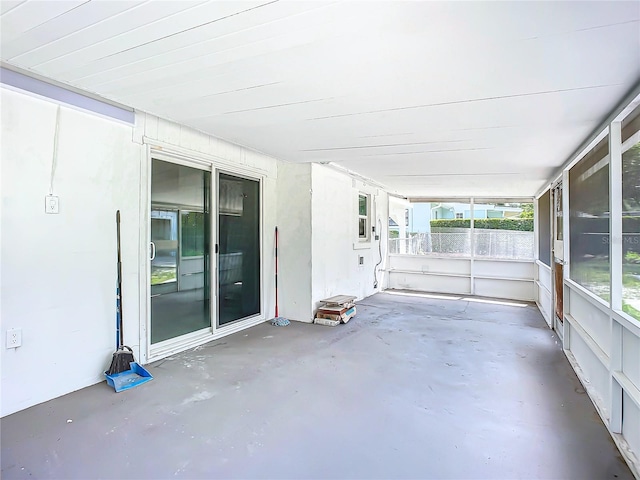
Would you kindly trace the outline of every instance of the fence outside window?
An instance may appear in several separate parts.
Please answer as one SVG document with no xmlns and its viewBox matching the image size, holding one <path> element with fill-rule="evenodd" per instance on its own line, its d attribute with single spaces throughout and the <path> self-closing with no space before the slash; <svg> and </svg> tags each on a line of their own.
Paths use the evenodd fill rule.
<svg viewBox="0 0 640 480">
<path fill-rule="evenodd" d="M 389 254 L 396 254 L 471 257 L 471 229 L 460 229 L 462 232 L 432 233 L 420 233 L 414 234 L 409 238 L 389 239 Z M 474 237 L 474 256 L 478 257 L 523 260 L 532 260 L 534 256 L 534 232 L 503 230 L 475 229 L 473 233 Z"/>
</svg>

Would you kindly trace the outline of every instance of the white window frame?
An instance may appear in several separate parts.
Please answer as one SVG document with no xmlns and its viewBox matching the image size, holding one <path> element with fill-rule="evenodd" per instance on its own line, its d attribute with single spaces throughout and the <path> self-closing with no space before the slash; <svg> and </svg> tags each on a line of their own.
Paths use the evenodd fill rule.
<svg viewBox="0 0 640 480">
<path fill-rule="evenodd" d="M 357 218 L 358 218 L 357 225 L 358 239 L 361 243 L 370 242 L 371 230 L 370 225 L 371 227 L 371 196 L 368 194 L 359 191 L 358 196 L 358 203 Z M 360 211 L 360 201 L 363 196 L 366 202 L 366 214 L 361 216 Z M 360 225 L 362 220 L 365 220 L 364 235 L 360 233 Z"/>
</svg>

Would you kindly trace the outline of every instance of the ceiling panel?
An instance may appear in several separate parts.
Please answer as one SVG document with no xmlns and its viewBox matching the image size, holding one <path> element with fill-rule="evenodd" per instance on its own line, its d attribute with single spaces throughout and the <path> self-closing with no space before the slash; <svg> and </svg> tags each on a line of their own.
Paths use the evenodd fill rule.
<svg viewBox="0 0 640 480">
<path fill-rule="evenodd" d="M 64 78 L 72 78 L 94 73 L 96 68 L 107 68 L 118 67 L 121 63 L 114 61 L 116 56 L 122 55 L 128 51 L 195 29 L 245 10 L 259 7 L 264 1 L 223 2 L 205 2 L 190 8 L 184 9 L 174 14 L 168 15 L 134 29 L 72 53 L 61 59 L 56 58 L 38 65 L 39 69 L 51 75 L 57 75 L 64 74 Z M 162 0 L 152 0 L 152 8 L 157 3 L 163 3 Z"/>
<path fill-rule="evenodd" d="M 127 10 L 125 14 L 113 15 L 82 30 L 77 29 L 73 32 L 61 37 L 54 41 L 43 42 L 39 45 L 14 58 L 5 57 L 19 63 L 27 68 L 35 67 L 44 63 L 55 60 L 61 65 L 65 63 L 61 58 L 99 43 L 118 38 L 123 34 L 137 29 L 148 24 L 152 24 L 158 20 L 170 17 L 176 13 L 192 8 L 205 2 L 207 0 L 182 0 L 179 1 L 145 2 L 136 7 Z M 77 59 L 69 58 L 66 60 L 73 64 Z"/>
<path fill-rule="evenodd" d="M 0 4 L 0 15 L 6 13 L 10 10 L 25 2 L 27 0 L 3 0 Z"/>
<path fill-rule="evenodd" d="M 109 1 L 87 2 L 29 30 L 17 38 L 2 45 L 3 56 L 10 59 L 44 45 L 65 37 L 75 32 L 86 28 L 127 10 L 142 5 L 144 1 L 129 1 L 121 0 L 117 2 Z"/>
<path fill-rule="evenodd" d="M 48 1 L 28 1 L 17 4 L 9 4 L 15 8 L 8 8 L 6 12 L 1 15 L 0 20 L 2 27 L 0 30 L 0 40 L 3 45 L 17 38 L 33 29 L 58 16 L 70 11 L 86 2 L 86 0 L 70 0 Z"/>
<path fill-rule="evenodd" d="M 179 68 L 184 76 L 199 72 L 203 68 L 222 65 L 226 63 L 258 58 L 273 52 L 281 52 L 312 42 L 317 38 L 318 24 L 312 28 L 304 28 L 299 25 L 300 7 L 304 6 L 308 12 L 312 4 L 301 2 L 295 4 L 297 8 L 280 9 L 277 14 L 281 19 L 275 20 L 273 15 L 268 18 L 257 8 L 226 19 L 220 22 L 196 29 L 199 37 L 208 38 L 208 41 L 191 38 L 195 35 L 178 35 L 132 49 L 123 53 L 99 60 L 81 70 L 65 72 L 71 81 L 81 80 L 85 83 L 101 88 L 116 89 L 141 76 L 158 75 L 165 75 Z"/>
<path fill-rule="evenodd" d="M 393 191 L 408 195 L 533 195 L 640 79 L 640 2 L 526 2 L 268 1 L 221 2 L 152 0 L 145 2 L 2 2 L 3 61 L 255 149 L 290 162 L 333 162 L 383 183 Z"/>
</svg>

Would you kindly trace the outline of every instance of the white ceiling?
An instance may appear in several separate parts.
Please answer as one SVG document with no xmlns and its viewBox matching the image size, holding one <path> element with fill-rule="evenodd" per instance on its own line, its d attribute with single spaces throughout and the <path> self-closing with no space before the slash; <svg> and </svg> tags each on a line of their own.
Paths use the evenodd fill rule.
<svg viewBox="0 0 640 480">
<path fill-rule="evenodd" d="M 383 183 L 393 191 L 409 196 L 476 195 L 532 196 L 640 79 L 640 2 L 483 2 L 380 2 L 226 1 L 1 1 L 1 59 L 7 63 L 196 128 L 290 162 L 332 162 Z"/>
</svg>

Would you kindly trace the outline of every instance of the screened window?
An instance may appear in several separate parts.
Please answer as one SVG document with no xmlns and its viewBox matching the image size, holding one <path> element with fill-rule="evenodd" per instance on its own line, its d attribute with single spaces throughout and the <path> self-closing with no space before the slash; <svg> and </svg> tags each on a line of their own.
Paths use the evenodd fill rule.
<svg viewBox="0 0 640 480">
<path fill-rule="evenodd" d="M 512 202 L 507 199 L 475 199 L 474 212 L 474 256 L 481 257 L 517 259 L 534 259 L 534 243 L 533 224 L 534 220 L 533 203 Z"/>
<path fill-rule="evenodd" d="M 610 300 L 610 249 L 609 174 L 608 137 L 606 137 L 587 154 L 588 155 L 569 171 L 569 194 L 570 216 L 569 224 L 570 236 L 570 278 L 606 301 Z"/>
<path fill-rule="evenodd" d="M 551 266 L 551 242 L 550 197 L 550 190 L 548 190 L 538 199 L 538 230 L 539 234 L 538 255 L 538 259 L 547 266 Z"/>
<path fill-rule="evenodd" d="M 458 200 L 437 199 L 427 202 L 412 202 L 412 219 L 407 237 L 389 241 L 390 253 L 404 253 L 412 255 L 454 256 L 465 257 L 475 256 L 480 257 L 530 260 L 534 258 L 533 203 L 522 203 L 515 199 L 511 202 L 507 199 L 475 199 L 473 209 L 475 226 L 471 227 L 471 216 L 472 206 L 470 202 L 463 203 Z"/>
<path fill-rule="evenodd" d="M 622 285 L 623 310 L 634 318 L 640 320 L 640 141 L 622 154 L 622 216 L 623 239 L 622 254 L 622 272 L 623 276 Z"/>
</svg>

